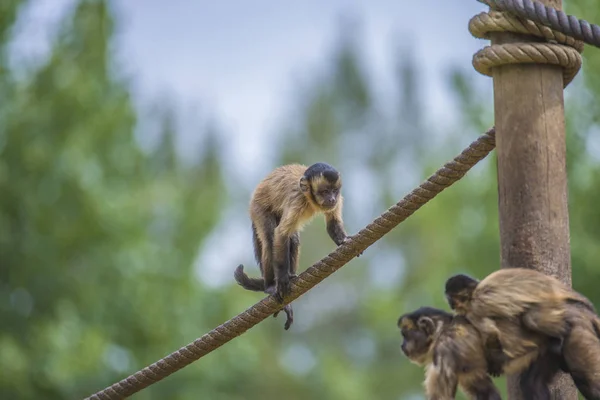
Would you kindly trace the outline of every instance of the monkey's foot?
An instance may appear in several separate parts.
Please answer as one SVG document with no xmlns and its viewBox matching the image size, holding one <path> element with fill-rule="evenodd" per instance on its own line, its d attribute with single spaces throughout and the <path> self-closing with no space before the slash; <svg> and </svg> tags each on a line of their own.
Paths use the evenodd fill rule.
<svg viewBox="0 0 600 400">
<path fill-rule="evenodd" d="M 284 276 L 286 277 L 282 279 L 278 279 L 276 282 L 276 289 L 275 298 L 281 303 L 282 303 L 285 297 L 291 293 L 291 286 L 290 277 L 288 276 Z"/>
<path fill-rule="evenodd" d="M 287 304 L 282 310 L 286 313 L 286 322 L 283 329 L 288 330 L 289 328 L 293 322 L 293 310 L 291 304 Z M 276 318 L 281 310 L 279 310 L 273 314 L 273 317 Z"/>
<path fill-rule="evenodd" d="M 293 322 L 293 310 L 291 304 L 287 304 L 283 309 L 283 310 L 286 314 L 286 321 L 284 326 L 284 330 L 288 330 L 291 326 Z"/>
</svg>

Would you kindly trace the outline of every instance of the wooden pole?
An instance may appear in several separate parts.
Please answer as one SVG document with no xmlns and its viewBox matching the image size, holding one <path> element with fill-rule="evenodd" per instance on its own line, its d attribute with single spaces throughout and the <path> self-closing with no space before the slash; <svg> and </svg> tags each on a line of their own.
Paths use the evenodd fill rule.
<svg viewBox="0 0 600 400">
<path fill-rule="evenodd" d="M 562 71 L 560 67 L 532 64 L 528 65 L 509 65 L 493 68 L 493 75 L 498 172 L 501 257 L 501 268 L 516 267 L 528 267 L 556 277 L 571 286 L 571 275 L 569 223 L 567 200 L 566 152 Z M 562 372 L 551 385 L 552 399 L 561 400 L 577 400 L 577 392 L 571 378 Z M 510 33 L 493 33 L 492 44 L 532 41 L 539 39 Z M 508 376 L 509 400 L 523 400 L 516 376 Z M 562 0 L 537 0 L 556 8 L 562 8 Z"/>
</svg>

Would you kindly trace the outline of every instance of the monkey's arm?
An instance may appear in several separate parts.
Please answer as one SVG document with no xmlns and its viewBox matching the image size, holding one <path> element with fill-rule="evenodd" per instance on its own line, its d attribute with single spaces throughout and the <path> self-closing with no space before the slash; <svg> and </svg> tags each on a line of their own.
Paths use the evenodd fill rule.
<svg viewBox="0 0 600 400">
<path fill-rule="evenodd" d="M 504 364 L 509 358 L 515 356 L 509 353 L 503 344 L 503 339 L 502 334 L 495 321 L 491 318 L 483 317 L 475 317 L 469 314 L 468 318 L 474 326 L 478 329 L 482 336 L 484 341 L 484 345 L 486 349 L 486 358 L 489 364 L 490 360 L 494 365 L 488 364 L 488 368 L 491 372 L 498 368 L 497 363 Z"/>
<path fill-rule="evenodd" d="M 465 330 L 457 329 L 456 331 L 441 335 L 435 347 L 434 354 L 434 359 L 431 378 L 437 383 L 429 382 L 429 374 L 426 385 L 431 399 L 454 399 L 457 389 L 457 384 L 471 399 L 501 400 L 500 394 L 487 373 L 487 361 L 478 342 L 478 338 L 465 335 Z"/>
<path fill-rule="evenodd" d="M 427 366 L 425 383 L 424 383 L 427 399 L 432 400 L 439 400 L 454 399 L 456 395 L 459 380 L 455 368 L 453 357 L 442 349 L 435 348 L 440 351 L 435 355 L 432 363 Z"/>
<path fill-rule="evenodd" d="M 343 223 L 342 215 L 343 203 L 343 199 L 344 198 L 340 197 L 338 205 L 332 212 L 325 214 L 326 225 L 328 234 L 331 238 L 336 244 L 338 246 L 344 243 L 349 237 L 346 232 Z M 362 252 L 357 255 L 357 257 L 362 255 Z"/>
<path fill-rule="evenodd" d="M 485 356 L 487 364 L 487 370 L 488 374 L 494 377 L 500 376 L 503 372 L 503 368 L 504 364 L 508 359 L 504 352 L 498 336 L 496 334 L 492 334 L 487 336 L 484 344 L 485 348 Z"/>
<path fill-rule="evenodd" d="M 332 240 L 339 246 L 344 242 L 347 237 L 346 232 L 344 228 L 342 216 L 342 200 L 340 197 L 338 205 L 334 210 L 330 212 L 325 214 L 325 216 L 327 231 Z"/>
</svg>

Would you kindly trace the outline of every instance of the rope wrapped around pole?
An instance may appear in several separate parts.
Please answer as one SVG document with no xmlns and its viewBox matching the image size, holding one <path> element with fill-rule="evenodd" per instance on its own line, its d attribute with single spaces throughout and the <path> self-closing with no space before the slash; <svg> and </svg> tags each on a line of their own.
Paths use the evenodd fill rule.
<svg viewBox="0 0 600 400">
<path fill-rule="evenodd" d="M 222 324 L 191 343 L 122 380 L 86 398 L 90 400 L 114 400 L 126 398 L 152 384 L 161 380 L 195 361 L 248 330 L 309 290 L 349 262 L 353 258 L 382 237 L 445 189 L 460 179 L 477 163 L 488 155 L 495 148 L 495 128 L 491 128 L 472 143 L 456 157 L 439 169 L 418 187 L 331 253 L 299 275 L 292 283 L 291 295 L 285 298 L 283 303 L 279 303 L 270 295 L 243 312 Z"/>
<path fill-rule="evenodd" d="M 487 5 L 493 9 L 507 11 L 518 16 L 535 22 L 551 28 L 573 38 L 581 40 L 586 43 L 596 47 L 600 47 L 600 26 L 588 22 L 536 1 L 530 0 L 477 0 Z"/>
</svg>

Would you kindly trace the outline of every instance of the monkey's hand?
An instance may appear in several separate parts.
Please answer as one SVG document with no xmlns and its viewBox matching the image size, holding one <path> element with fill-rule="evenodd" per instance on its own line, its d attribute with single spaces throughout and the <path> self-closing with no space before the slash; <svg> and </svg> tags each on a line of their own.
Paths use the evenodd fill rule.
<svg viewBox="0 0 600 400">
<path fill-rule="evenodd" d="M 351 236 L 346 236 L 342 241 L 340 245 L 345 243 L 351 239 Z M 360 257 L 363 253 L 362 251 L 355 257 Z"/>
<path fill-rule="evenodd" d="M 489 335 L 485 343 L 486 351 L 487 372 L 490 376 L 495 377 L 502 375 L 503 371 L 503 367 L 506 361 L 508 361 L 506 356 L 503 351 L 501 344 L 498 337 L 494 335 Z"/>
<path fill-rule="evenodd" d="M 503 369 L 501 365 L 493 363 L 489 363 L 488 366 L 487 372 L 490 376 L 494 377 L 498 377 L 502 375 L 503 371 Z"/>
</svg>

